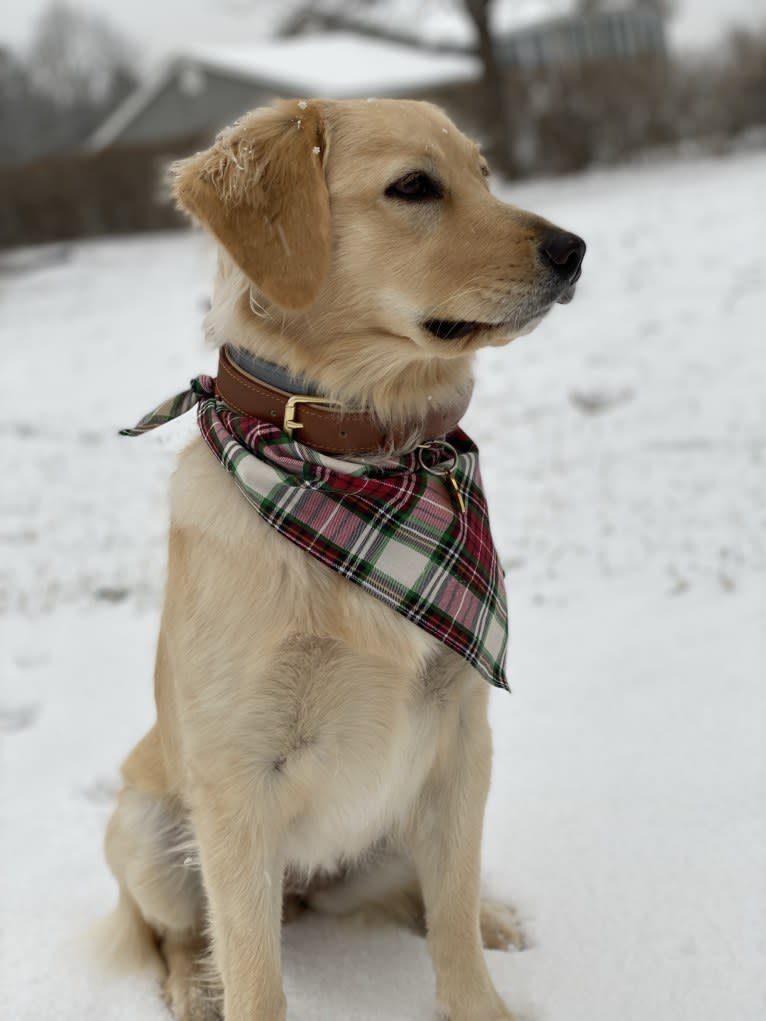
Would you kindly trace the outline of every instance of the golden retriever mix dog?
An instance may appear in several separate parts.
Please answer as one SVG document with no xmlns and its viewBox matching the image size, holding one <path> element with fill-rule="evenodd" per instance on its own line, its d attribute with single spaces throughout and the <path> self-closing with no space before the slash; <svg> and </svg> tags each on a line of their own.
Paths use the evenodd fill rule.
<svg viewBox="0 0 766 1021">
<path fill-rule="evenodd" d="M 511 910 L 480 899 L 480 847 L 491 760 L 486 684 L 463 657 L 275 532 L 252 509 L 199 437 L 182 454 L 172 481 L 168 576 L 155 671 L 157 722 L 125 760 L 123 789 L 106 836 L 106 855 L 121 889 L 112 927 L 122 959 L 155 964 L 178 1021 L 282 1021 L 287 1016 L 280 961 L 280 924 L 298 905 L 341 915 L 363 911 L 396 919 L 426 934 L 441 1008 L 449 1021 L 497 1021 L 513 1017 L 492 984 L 481 949 L 519 943 Z M 554 303 L 571 299 L 586 246 L 579 238 L 491 196 L 481 152 L 434 106 L 417 101 L 285 101 L 249 114 L 219 136 L 212 147 L 174 165 L 176 202 L 217 239 L 220 254 L 207 330 L 210 341 L 309 381 L 317 393 L 377 425 L 402 453 L 424 441 L 434 414 L 463 410 L 470 394 L 472 357 L 484 345 L 503 345 L 534 328 Z"/>
</svg>

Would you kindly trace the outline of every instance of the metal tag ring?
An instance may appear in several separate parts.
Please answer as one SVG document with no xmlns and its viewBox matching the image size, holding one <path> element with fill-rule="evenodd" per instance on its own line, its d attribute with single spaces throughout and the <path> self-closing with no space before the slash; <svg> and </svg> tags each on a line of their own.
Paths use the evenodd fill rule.
<svg viewBox="0 0 766 1021">
<path fill-rule="evenodd" d="M 450 475 L 456 466 L 458 459 L 458 453 L 454 446 L 445 440 L 439 440 L 428 444 L 424 444 L 418 447 L 418 460 L 422 469 L 435 476 L 445 476 Z M 445 467 L 444 465 L 430 466 L 424 463 L 423 455 L 423 451 L 428 450 L 432 450 L 436 447 L 441 447 L 451 458 L 450 463 Z"/>
</svg>

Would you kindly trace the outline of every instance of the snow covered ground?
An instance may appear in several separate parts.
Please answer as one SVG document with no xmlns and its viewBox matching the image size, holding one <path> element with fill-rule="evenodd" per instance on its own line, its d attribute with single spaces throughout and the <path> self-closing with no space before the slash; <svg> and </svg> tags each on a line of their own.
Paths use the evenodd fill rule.
<svg viewBox="0 0 766 1021">
<path fill-rule="evenodd" d="M 556 309 L 535 335 L 482 357 L 468 428 L 480 442 L 496 537 L 505 563 L 512 615 L 511 695 L 492 693 L 495 769 L 486 827 L 485 870 L 487 893 L 518 905 L 532 944 L 524 953 L 488 955 L 490 967 L 509 1003 L 533 1021 L 759 1021 L 766 1015 L 766 584 L 766 359 L 763 323 L 766 154 L 593 174 L 514 188 L 509 197 L 585 235 L 590 247 L 575 304 Z M 159 1021 L 167 1015 L 149 981 L 103 975 L 81 949 L 81 933 L 113 903 L 115 890 L 99 848 L 120 761 L 152 719 L 151 670 L 164 568 L 164 496 L 174 452 L 195 427 L 188 420 L 141 439 L 119 439 L 115 433 L 215 361 L 202 345 L 199 324 L 211 274 L 211 250 L 199 235 L 165 235 L 13 252 L 0 258 L 0 326 L 7 412 L 0 422 L 3 474 L 0 490 L 0 1011 L 12 1021 Z M 291 1021 L 412 1021 L 434 1017 L 433 979 L 423 943 L 397 930 L 360 932 L 336 922 L 308 918 L 286 929 L 284 966 Z"/>
</svg>

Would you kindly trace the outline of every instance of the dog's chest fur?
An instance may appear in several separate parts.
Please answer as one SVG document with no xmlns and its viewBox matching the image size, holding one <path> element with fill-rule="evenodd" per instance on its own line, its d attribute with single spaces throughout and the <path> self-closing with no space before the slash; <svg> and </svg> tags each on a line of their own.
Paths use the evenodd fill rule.
<svg viewBox="0 0 766 1021">
<path fill-rule="evenodd" d="M 440 757 L 449 755 L 465 698 L 486 697 L 485 686 L 459 656 L 357 587 L 321 565 L 262 522 L 199 441 L 183 453 L 171 493 L 173 527 L 186 535 L 188 586 L 196 594 L 188 641 L 204 628 L 206 636 L 199 655 L 214 664 L 189 683 L 193 700 L 206 702 L 204 723 L 228 749 L 221 771 L 252 769 L 254 797 L 268 797 L 290 806 L 291 819 L 285 820 L 286 863 L 301 870 L 333 870 L 340 861 L 353 860 L 402 826 Z M 219 654 L 210 654 L 211 619 Z"/>
</svg>

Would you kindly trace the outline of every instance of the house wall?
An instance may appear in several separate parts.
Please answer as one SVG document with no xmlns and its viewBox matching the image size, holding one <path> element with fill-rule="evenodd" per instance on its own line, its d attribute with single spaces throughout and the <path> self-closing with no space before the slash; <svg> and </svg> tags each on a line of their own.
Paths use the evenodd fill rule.
<svg viewBox="0 0 766 1021">
<path fill-rule="evenodd" d="M 630 10 L 601 13 L 553 21 L 524 31 L 516 32 L 498 42 L 498 52 L 501 62 L 508 68 L 522 71 L 535 70 L 541 67 L 608 59 L 620 59 L 661 54 L 665 52 L 664 26 L 661 18 L 653 12 Z"/>
<path fill-rule="evenodd" d="M 139 144 L 178 138 L 185 138 L 207 134 L 212 135 L 244 113 L 273 99 L 276 92 L 267 86 L 207 70 L 190 63 L 177 65 L 163 87 L 150 102 L 120 133 L 116 142 L 122 145 Z"/>
<path fill-rule="evenodd" d="M 175 67 L 162 88 L 155 93 L 150 101 L 119 133 L 110 144 L 125 146 L 210 136 L 248 111 L 271 102 L 279 96 L 303 95 L 265 82 L 254 82 L 202 68 L 190 62 L 185 62 Z M 430 100 L 446 107 L 449 113 L 457 104 L 463 108 L 471 105 L 469 97 L 477 94 L 478 82 L 462 82 L 445 85 L 420 86 L 401 93 L 403 98 Z"/>
</svg>

